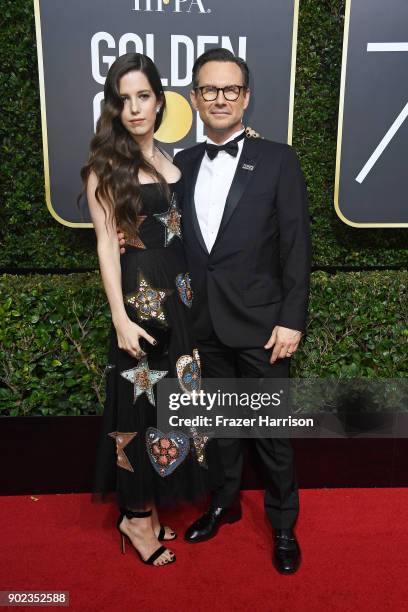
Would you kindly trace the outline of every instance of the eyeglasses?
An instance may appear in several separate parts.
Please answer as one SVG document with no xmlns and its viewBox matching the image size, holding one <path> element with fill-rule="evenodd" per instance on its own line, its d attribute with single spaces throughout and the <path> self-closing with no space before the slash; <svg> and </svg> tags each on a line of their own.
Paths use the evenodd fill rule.
<svg viewBox="0 0 408 612">
<path fill-rule="evenodd" d="M 214 101 L 217 99 L 219 91 L 222 91 L 225 100 L 230 101 L 234 101 L 238 99 L 242 90 L 247 89 L 242 85 L 230 85 L 222 88 L 218 88 L 214 86 L 205 86 L 195 88 L 199 90 L 202 96 L 205 101 Z"/>
</svg>

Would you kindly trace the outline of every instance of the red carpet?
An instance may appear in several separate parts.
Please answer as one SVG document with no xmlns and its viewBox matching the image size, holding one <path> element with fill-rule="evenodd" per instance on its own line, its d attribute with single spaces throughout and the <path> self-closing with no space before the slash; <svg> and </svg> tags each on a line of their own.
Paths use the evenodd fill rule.
<svg viewBox="0 0 408 612">
<path fill-rule="evenodd" d="M 70 591 L 70 610 L 152 611 L 245 611 L 251 609 L 261 612 L 272 611 L 399 611 L 408 610 L 408 489 L 301 490 L 301 511 L 297 532 L 303 551 L 303 564 L 296 575 L 280 576 L 271 566 L 271 535 L 263 514 L 261 492 L 244 492 L 243 497 L 244 518 L 239 523 L 223 527 L 216 539 L 195 546 L 184 543 L 182 537 L 183 528 L 196 513 L 190 508 L 177 515 L 167 514 L 167 520 L 181 535 L 172 545 L 178 559 L 174 565 L 163 568 L 143 566 L 129 546 L 125 557 L 120 554 L 119 537 L 113 527 L 117 512 L 113 506 L 90 504 L 90 495 L 39 495 L 36 502 L 28 496 L 0 498 L 0 518 L 2 526 L 0 570 L 0 590 L 61 590 Z"/>
</svg>

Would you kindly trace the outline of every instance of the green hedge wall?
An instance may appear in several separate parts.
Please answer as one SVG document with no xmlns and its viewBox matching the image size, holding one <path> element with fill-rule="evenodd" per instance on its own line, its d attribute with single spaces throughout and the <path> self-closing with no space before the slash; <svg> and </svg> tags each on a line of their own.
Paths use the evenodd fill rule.
<svg viewBox="0 0 408 612">
<path fill-rule="evenodd" d="M 2 298 L 0 305 L 0 416 L 97 414 L 102 410 L 105 389 L 103 372 L 106 365 L 110 316 L 99 273 L 76 274 L 66 275 L 36 275 L 28 276 L 4 275 L 0 277 L 0 291 Z M 312 275 L 310 318 L 307 335 L 293 360 L 293 376 L 304 378 L 323 377 L 355 377 L 400 378 L 408 376 L 408 362 L 406 358 L 408 334 L 408 272 L 396 271 L 392 272 L 339 273 L 333 276 L 323 272 L 317 272 Z"/>
<path fill-rule="evenodd" d="M 97 267 L 93 229 L 71 229 L 61 225 L 52 218 L 46 207 L 44 196 L 40 122 L 40 111 L 33 6 L 31 0 L 3 0 L 1 14 L 2 25 L 0 39 L 2 68 L 0 82 L 2 92 L 1 135 L 2 175 L 0 179 L 0 192 L 2 200 L 0 220 L 3 231 L 1 242 L 0 267 L 20 268 L 25 267 L 56 268 Z M 301 0 L 300 7 L 294 126 L 294 144 L 299 153 L 309 189 L 315 266 L 352 264 L 358 266 L 399 264 L 406 261 L 406 230 L 355 229 L 344 225 L 335 215 L 333 203 L 333 187 L 335 167 L 335 153 L 343 28 L 344 2 L 337 0 Z M 252 126 L 261 132 L 263 126 Z"/>
</svg>

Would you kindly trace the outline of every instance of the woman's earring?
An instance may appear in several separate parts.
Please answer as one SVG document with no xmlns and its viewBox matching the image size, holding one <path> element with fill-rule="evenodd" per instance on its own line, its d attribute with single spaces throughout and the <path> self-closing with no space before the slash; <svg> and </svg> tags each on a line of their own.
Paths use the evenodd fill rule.
<svg viewBox="0 0 408 612">
<path fill-rule="evenodd" d="M 160 111 L 160 108 L 162 107 L 157 107 L 156 111 L 157 115 Z"/>
</svg>

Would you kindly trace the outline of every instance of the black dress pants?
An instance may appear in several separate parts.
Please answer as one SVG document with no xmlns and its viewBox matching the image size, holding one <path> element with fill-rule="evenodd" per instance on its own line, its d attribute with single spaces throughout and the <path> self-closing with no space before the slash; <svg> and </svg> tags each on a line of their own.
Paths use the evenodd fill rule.
<svg viewBox="0 0 408 612">
<path fill-rule="evenodd" d="M 299 509 L 298 490 L 295 473 L 293 449 L 290 440 L 286 438 L 256 438 L 252 440 L 265 468 L 267 481 L 264 500 L 266 514 L 274 528 L 291 528 L 296 521 Z M 209 339 L 198 341 L 198 348 L 201 360 L 202 374 L 203 378 L 289 378 L 289 359 L 279 359 L 273 366 L 269 362 L 271 352 L 262 348 L 233 348 L 225 346 L 214 333 Z M 219 455 L 223 464 L 225 483 L 213 493 L 212 506 L 228 508 L 238 499 L 240 489 L 243 461 L 243 452 L 241 439 L 214 439 L 212 443 L 218 444 Z"/>
</svg>

